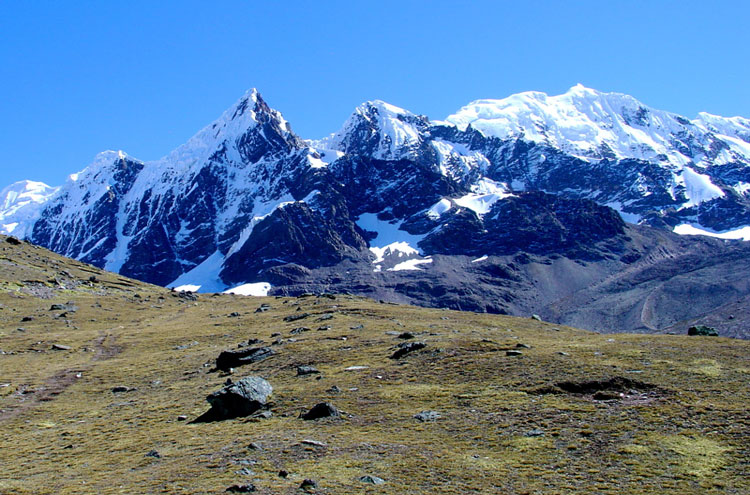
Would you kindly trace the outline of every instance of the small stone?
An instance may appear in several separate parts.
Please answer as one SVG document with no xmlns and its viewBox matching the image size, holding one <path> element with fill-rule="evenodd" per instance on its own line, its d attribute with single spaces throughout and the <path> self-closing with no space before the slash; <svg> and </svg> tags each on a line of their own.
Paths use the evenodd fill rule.
<svg viewBox="0 0 750 495">
<path fill-rule="evenodd" d="M 328 447 L 326 443 L 309 439 L 301 440 L 301 444 L 308 445 L 316 447 L 322 447 L 320 448 Z"/>
<path fill-rule="evenodd" d="M 275 332 L 271 334 L 271 338 L 276 337 L 278 337 L 282 335 L 280 332 Z"/>
<path fill-rule="evenodd" d="M 404 356 L 412 352 L 425 348 L 426 344 L 423 342 L 403 342 L 405 343 L 399 344 L 398 348 L 390 357 L 390 359 L 399 359 Z"/>
<path fill-rule="evenodd" d="M 34 320 L 34 318 L 30 316 L 26 316 L 21 319 L 21 322 L 29 322 Z"/>
<path fill-rule="evenodd" d="M 336 407 L 331 404 L 332 403 L 324 402 L 323 403 L 319 403 L 314 406 L 307 412 L 300 415 L 300 418 L 304 420 L 314 420 L 331 417 L 335 418 L 339 418 L 340 414 Z"/>
<path fill-rule="evenodd" d="M 233 312 L 229 314 L 228 317 L 239 317 L 240 315 L 240 313 L 238 312 Z"/>
<path fill-rule="evenodd" d="M 123 393 L 133 391 L 136 389 L 125 386 L 116 386 L 111 389 L 112 393 Z"/>
<path fill-rule="evenodd" d="M 411 339 L 415 338 L 415 335 L 411 332 L 404 332 L 398 335 L 399 340 L 400 339 Z"/>
<path fill-rule="evenodd" d="M 248 446 L 249 449 L 254 450 L 263 450 L 261 445 L 255 442 L 251 442 Z"/>
<path fill-rule="evenodd" d="M 255 492 L 256 488 L 253 484 L 249 483 L 250 484 L 246 484 L 240 485 L 236 484 L 231 486 L 226 489 L 226 492 L 237 493 L 246 493 Z"/>
<path fill-rule="evenodd" d="M 536 437 L 543 436 L 545 435 L 545 431 L 540 429 L 532 429 L 524 434 L 524 436 L 529 437 Z"/>
<path fill-rule="evenodd" d="M 331 326 L 329 325 L 325 325 L 317 328 L 318 331 L 326 331 L 331 329 Z"/>
<path fill-rule="evenodd" d="M 356 365 L 355 366 L 351 366 L 344 369 L 344 371 L 359 371 L 367 369 L 369 369 L 369 367 L 368 366 Z"/>
<path fill-rule="evenodd" d="M 332 394 L 339 394 L 341 391 L 339 387 L 335 385 L 331 387 L 326 391 Z"/>
<path fill-rule="evenodd" d="M 558 351 L 557 354 L 563 356 L 569 356 L 569 353 L 562 351 Z"/>
<path fill-rule="evenodd" d="M 369 484 L 380 485 L 385 483 L 385 480 L 376 476 L 368 475 L 366 475 L 359 478 L 359 481 L 365 483 Z"/>
<path fill-rule="evenodd" d="M 51 347 L 52 350 L 62 350 L 60 351 L 70 350 L 71 348 L 70 346 L 59 344 L 53 344 Z"/>
<path fill-rule="evenodd" d="M 187 420 L 187 416 L 185 415 L 180 415 L 177 417 L 177 421 L 185 421 Z"/>
<path fill-rule="evenodd" d="M 297 327 L 290 331 L 290 334 L 301 334 L 299 333 L 310 331 L 310 328 L 306 327 Z"/>
<path fill-rule="evenodd" d="M 521 348 L 526 349 L 530 349 L 531 347 L 530 345 L 522 343 L 517 343 L 515 347 L 520 349 Z"/>
<path fill-rule="evenodd" d="M 234 473 L 243 476 L 253 476 L 256 474 L 252 470 L 246 467 L 244 467 Z"/>
<path fill-rule="evenodd" d="M 362 324 L 358 324 L 360 325 L 351 326 L 350 329 L 351 330 L 357 330 L 364 329 L 364 325 Z"/>
<path fill-rule="evenodd" d="M 306 366 L 298 366 L 296 369 L 297 373 L 297 376 L 303 376 L 311 374 L 318 374 L 320 373 L 318 369 L 312 366 L 308 366 L 304 365 Z"/>
<path fill-rule="evenodd" d="M 294 315 L 290 315 L 284 318 L 285 323 L 286 322 L 292 322 L 306 318 L 310 316 L 310 314 L 306 313 L 299 313 L 301 314 Z"/>
<path fill-rule="evenodd" d="M 506 356 L 520 356 L 524 354 L 520 351 L 516 350 L 507 350 L 506 352 Z"/>
<path fill-rule="evenodd" d="M 158 451 L 154 450 L 152 450 L 145 454 L 145 457 L 161 458 L 161 456 Z"/>
<path fill-rule="evenodd" d="M 309 479 L 305 479 L 300 485 L 300 488 L 307 491 L 317 489 L 318 485 L 317 484 L 314 480 Z"/>
<path fill-rule="evenodd" d="M 426 410 L 419 413 L 414 416 L 414 418 L 422 422 L 436 421 L 436 420 L 442 418 L 441 414 L 435 411 L 430 410 Z"/>
<path fill-rule="evenodd" d="M 289 474 L 287 471 L 282 469 L 278 472 L 278 476 L 282 478 L 287 478 Z"/>
</svg>

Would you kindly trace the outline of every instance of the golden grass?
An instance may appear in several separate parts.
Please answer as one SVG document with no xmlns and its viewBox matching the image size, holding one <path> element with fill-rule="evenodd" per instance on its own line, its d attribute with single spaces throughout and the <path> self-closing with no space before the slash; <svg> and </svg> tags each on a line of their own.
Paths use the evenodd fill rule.
<svg viewBox="0 0 750 495">
<path fill-rule="evenodd" d="M 388 305 L 354 297 L 282 299 L 200 295 L 197 301 L 185 300 L 161 288 L 133 282 L 25 245 L 0 252 L 0 335 L 0 439 L 0 494 L 221 493 L 232 484 L 252 481 L 263 494 L 296 493 L 303 478 L 316 479 L 320 493 L 445 494 L 486 493 L 748 493 L 746 462 L 750 446 L 747 374 L 750 346 L 748 342 L 678 336 L 600 335 L 527 319 Z M 283 333 L 276 357 L 236 369 L 233 378 L 258 374 L 273 384 L 273 418 L 261 420 L 242 418 L 213 423 L 192 424 L 176 420 L 182 414 L 193 420 L 207 409 L 205 396 L 221 387 L 226 377 L 210 370 L 218 353 L 252 337 L 270 345 L 273 332 Z M 534 394 L 529 391 L 563 381 L 581 381 L 622 376 L 658 386 L 659 394 L 642 400 L 603 402 L 575 394 Z M 99 282 L 65 290 L 49 281 L 52 300 L 26 293 L 27 280 L 50 280 L 63 269 L 84 282 L 94 272 Z M 399 340 L 386 332 L 413 331 L 428 348 L 398 361 L 388 359 Z M 332 401 L 344 414 L 343 419 L 309 422 L 298 419 L 298 414 L 320 401 Z M 79 309 L 62 319 L 49 305 L 73 301 Z M 412 416 L 423 410 L 437 410 L 443 418 L 422 424 Z M 296 365 L 316 365 L 321 376 L 296 377 Z M 371 486 L 358 481 L 366 473 L 386 479 L 386 485 Z M 296 323 L 282 321 L 299 308 L 313 316 Z M 521 343 L 532 346 L 517 357 L 506 356 L 504 351 Z M 325 448 L 301 444 L 307 438 L 326 443 Z M 313 330 L 290 336 L 291 328 L 308 326 Z M 114 394 L 111 389 L 119 384 L 136 390 Z M 270 312 L 254 313 L 261 303 L 271 304 Z M 70 346 L 71 350 L 51 351 L 54 343 Z M 322 314 L 334 314 L 331 320 L 315 322 Z M 349 366 L 368 366 L 364 370 L 346 371 Z M 290 472 L 288 479 L 277 476 L 280 469 Z M 161 457 L 146 457 L 154 449 Z M 237 474 L 243 467 L 253 475 Z M 528 436 L 539 428 L 544 435 Z M 324 323 L 332 329 L 316 331 Z M 249 448 L 255 441 L 263 450 Z"/>
</svg>

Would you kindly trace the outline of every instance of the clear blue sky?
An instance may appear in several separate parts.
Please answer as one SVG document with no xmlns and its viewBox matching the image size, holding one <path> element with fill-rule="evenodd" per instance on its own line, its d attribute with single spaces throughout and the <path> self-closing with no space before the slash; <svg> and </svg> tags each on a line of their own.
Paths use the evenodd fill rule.
<svg viewBox="0 0 750 495">
<path fill-rule="evenodd" d="M 0 187 L 24 178 L 60 185 L 68 175 L 87 166 L 95 154 L 106 149 L 121 149 L 142 160 L 159 159 L 218 116 L 250 87 L 257 87 L 271 106 L 281 111 L 300 136 L 314 139 L 336 131 L 354 108 L 364 100 L 381 99 L 438 120 L 478 98 L 500 98 L 529 89 L 559 94 L 578 82 L 598 90 L 628 93 L 651 106 L 693 117 L 698 111 L 750 117 L 750 2 L 744 1 L 444 1 L 224 1 L 30 2 L 8 0 L 0 3 Z"/>
</svg>

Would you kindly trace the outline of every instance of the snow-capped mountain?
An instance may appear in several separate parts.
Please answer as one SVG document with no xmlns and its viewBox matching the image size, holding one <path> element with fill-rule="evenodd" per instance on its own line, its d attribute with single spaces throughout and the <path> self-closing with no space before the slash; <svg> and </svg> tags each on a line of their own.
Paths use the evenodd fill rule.
<svg viewBox="0 0 750 495">
<path fill-rule="evenodd" d="M 0 232 L 13 235 L 22 238 L 28 234 L 28 228 L 34 224 L 38 218 L 44 204 L 56 193 L 59 188 L 51 187 L 41 182 L 23 180 L 5 187 L 0 193 Z"/>
<path fill-rule="evenodd" d="M 591 90 L 578 85 L 559 97 L 527 92 L 501 100 L 476 100 L 441 122 L 376 100 L 358 106 L 339 131 L 319 141 L 304 141 L 292 132 L 290 125 L 253 90 L 178 149 L 159 160 L 145 163 L 122 152 L 105 152 L 58 189 L 43 188 L 22 216 L 15 195 L 0 214 L 5 229 L 65 255 L 160 285 L 198 287 L 204 292 L 243 286 L 288 293 L 317 288 L 372 292 L 395 299 L 468 309 L 512 312 L 523 306 L 502 290 L 533 276 L 508 258 L 523 255 L 593 264 L 601 268 L 585 282 L 646 258 L 655 234 L 630 224 L 640 223 L 683 232 L 728 231 L 750 225 L 750 120 L 701 114 L 693 121 L 645 106 L 630 96 Z M 538 294 L 550 288 L 515 287 L 515 293 Z M 563 297 L 572 286 L 560 286 L 547 296 Z M 417 289 L 407 282 L 427 278 Z M 447 268 L 464 257 L 461 268 Z"/>
</svg>

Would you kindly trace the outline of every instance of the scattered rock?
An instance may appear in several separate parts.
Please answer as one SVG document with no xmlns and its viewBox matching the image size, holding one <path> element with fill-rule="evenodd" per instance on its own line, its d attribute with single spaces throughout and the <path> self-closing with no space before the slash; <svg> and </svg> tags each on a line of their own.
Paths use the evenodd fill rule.
<svg viewBox="0 0 750 495">
<path fill-rule="evenodd" d="M 248 493 L 256 491 L 256 487 L 253 484 L 249 483 L 241 485 L 236 484 L 231 486 L 226 489 L 226 492 L 235 493 Z"/>
<path fill-rule="evenodd" d="M 161 458 L 161 456 L 158 451 L 154 450 L 152 450 L 145 454 L 145 457 Z"/>
<path fill-rule="evenodd" d="M 318 322 L 329 320 L 333 318 L 334 316 L 331 314 L 327 314 L 323 315 L 316 320 Z"/>
<path fill-rule="evenodd" d="M 294 315 L 290 315 L 284 318 L 285 323 L 286 322 L 292 322 L 300 320 L 306 318 L 310 316 L 310 314 L 306 313 L 299 313 L 301 314 Z"/>
<path fill-rule="evenodd" d="M 318 331 L 326 331 L 331 329 L 331 326 L 329 325 L 325 325 L 317 328 Z"/>
<path fill-rule="evenodd" d="M 718 332 L 715 328 L 703 325 L 696 325 L 698 326 L 693 326 L 688 329 L 688 336 L 719 336 Z"/>
<path fill-rule="evenodd" d="M 187 420 L 187 416 L 185 415 L 180 415 L 178 416 L 177 417 L 177 421 L 185 421 Z"/>
<path fill-rule="evenodd" d="M 369 369 L 369 366 L 355 365 L 356 366 L 351 366 L 344 369 L 344 371 L 358 371 L 362 370 Z"/>
<path fill-rule="evenodd" d="M 53 344 L 51 347 L 52 350 L 58 350 L 62 351 L 71 350 L 71 347 L 66 345 L 60 344 Z"/>
<path fill-rule="evenodd" d="M 523 348 L 524 349 L 530 349 L 531 347 L 530 345 L 522 343 L 517 343 L 515 347 L 519 349 Z"/>
<path fill-rule="evenodd" d="M 597 391 L 592 397 L 592 399 L 598 401 L 617 400 L 621 398 L 620 394 L 610 391 Z"/>
<path fill-rule="evenodd" d="M 406 340 L 415 338 L 415 335 L 411 332 L 403 332 L 397 336 L 397 338 Z"/>
<path fill-rule="evenodd" d="M 297 327 L 290 331 L 290 334 L 299 334 L 305 332 L 310 331 L 310 328 L 306 327 Z"/>
<path fill-rule="evenodd" d="M 311 491 L 317 489 L 318 485 L 317 484 L 314 480 L 309 479 L 305 479 L 300 485 L 300 488 L 306 491 Z"/>
<path fill-rule="evenodd" d="M 520 356 L 524 354 L 520 351 L 516 350 L 507 350 L 506 352 L 506 356 Z"/>
<path fill-rule="evenodd" d="M 569 353 L 562 351 L 558 351 L 557 354 L 563 356 L 569 356 Z"/>
<path fill-rule="evenodd" d="M 331 404 L 332 403 L 325 402 L 319 403 L 312 407 L 309 411 L 305 413 L 300 415 L 300 418 L 304 420 L 314 420 L 331 417 L 335 418 L 339 418 L 340 414 L 336 407 Z"/>
<path fill-rule="evenodd" d="M 412 352 L 425 348 L 426 344 L 423 342 L 403 342 L 405 343 L 399 344 L 398 348 L 390 357 L 390 359 L 399 359 L 404 356 Z"/>
<path fill-rule="evenodd" d="M 10 236 L 6 238 L 6 242 L 12 245 L 21 245 L 22 242 L 16 238 L 14 237 L 10 237 Z"/>
<path fill-rule="evenodd" d="M 327 444 L 323 442 L 307 439 L 301 441 L 301 444 L 324 448 L 327 447 Z"/>
<path fill-rule="evenodd" d="M 282 478 L 287 478 L 289 474 L 286 470 L 283 469 L 278 472 L 278 476 Z"/>
<path fill-rule="evenodd" d="M 362 324 L 358 324 L 360 325 L 352 326 L 351 325 L 350 330 L 357 330 L 364 329 L 364 325 Z"/>
<path fill-rule="evenodd" d="M 133 391 L 137 390 L 136 388 L 132 388 L 127 386 L 124 386 L 120 385 L 122 386 L 116 386 L 111 389 L 112 394 L 113 393 L 124 393 Z"/>
<path fill-rule="evenodd" d="M 256 376 L 248 376 L 209 395 L 207 399 L 212 408 L 194 421 L 201 422 L 221 420 L 248 416 L 265 407 L 268 399 L 274 388 L 265 380 Z"/>
<path fill-rule="evenodd" d="M 333 394 L 337 394 L 341 392 L 340 388 L 337 386 L 335 385 L 331 387 L 326 391 Z"/>
<path fill-rule="evenodd" d="M 240 315 L 240 313 L 238 312 L 233 312 L 229 314 L 228 317 L 239 317 Z"/>
<path fill-rule="evenodd" d="M 318 374 L 320 373 L 318 369 L 312 366 L 304 365 L 303 366 L 299 366 L 296 368 L 297 374 L 297 376 L 302 376 L 312 374 Z"/>
<path fill-rule="evenodd" d="M 532 429 L 524 434 L 524 436 L 529 437 L 538 437 L 543 436 L 545 435 L 545 431 L 541 429 Z"/>
<path fill-rule="evenodd" d="M 282 335 L 280 332 L 275 332 L 271 334 L 271 338 L 276 337 L 278 337 Z"/>
<path fill-rule="evenodd" d="M 426 410 L 419 413 L 414 416 L 414 418 L 422 422 L 436 421 L 436 420 L 442 418 L 441 414 L 435 411 L 430 410 Z"/>
<path fill-rule="evenodd" d="M 359 481 L 365 483 L 369 484 L 380 485 L 385 483 L 385 480 L 376 476 L 368 475 L 366 475 L 359 478 Z"/>
<path fill-rule="evenodd" d="M 30 316 L 24 316 L 21 320 L 21 322 L 29 322 L 34 320 L 34 318 Z"/>
<path fill-rule="evenodd" d="M 180 345 L 174 347 L 175 350 L 183 350 L 187 349 L 191 347 L 199 344 L 199 342 L 195 341 L 191 342 L 186 344 Z"/>
<path fill-rule="evenodd" d="M 271 306 L 269 304 L 265 303 L 264 303 L 255 310 L 255 313 L 259 313 L 266 312 L 271 309 Z"/>
<path fill-rule="evenodd" d="M 538 321 L 542 321 L 541 317 L 540 316 L 536 314 L 532 314 L 531 319 Z"/>
<path fill-rule="evenodd" d="M 254 476 L 255 472 L 248 468 L 244 467 L 239 470 L 234 472 L 237 474 L 243 476 Z"/>
<path fill-rule="evenodd" d="M 227 370 L 234 367 L 254 363 L 269 358 L 277 353 L 268 347 L 257 347 L 255 348 L 247 348 L 235 350 L 227 350 L 221 352 L 216 361 L 216 367 L 221 370 Z"/>
<path fill-rule="evenodd" d="M 254 450 L 263 450 L 261 445 L 255 442 L 251 442 L 248 446 L 249 449 Z"/>
</svg>

